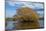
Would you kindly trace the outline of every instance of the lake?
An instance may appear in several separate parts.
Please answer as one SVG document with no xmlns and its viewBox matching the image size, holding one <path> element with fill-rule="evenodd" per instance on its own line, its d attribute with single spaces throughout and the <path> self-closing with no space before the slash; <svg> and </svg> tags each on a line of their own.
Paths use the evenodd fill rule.
<svg viewBox="0 0 46 31">
<path fill-rule="evenodd" d="M 7 21 L 6 31 L 8 28 L 8 30 L 12 30 L 16 29 L 15 24 L 15 22 L 13 21 Z M 39 20 L 40 27 L 43 28 L 44 26 L 44 20 Z"/>
</svg>

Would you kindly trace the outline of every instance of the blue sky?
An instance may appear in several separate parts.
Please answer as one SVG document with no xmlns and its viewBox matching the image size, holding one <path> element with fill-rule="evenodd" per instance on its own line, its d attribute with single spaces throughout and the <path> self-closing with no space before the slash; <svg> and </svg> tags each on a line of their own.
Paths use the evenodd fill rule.
<svg viewBox="0 0 46 31">
<path fill-rule="evenodd" d="M 6 17 L 13 17 L 16 13 L 16 9 L 18 9 L 20 7 L 25 7 L 25 6 L 35 9 L 43 9 L 43 4 L 38 3 L 26 2 L 15 2 L 12 0 L 13 1 L 9 0 L 8 1 L 6 0 L 6 5 L 5 3 L 6 8 L 5 6 L 6 10 Z"/>
</svg>

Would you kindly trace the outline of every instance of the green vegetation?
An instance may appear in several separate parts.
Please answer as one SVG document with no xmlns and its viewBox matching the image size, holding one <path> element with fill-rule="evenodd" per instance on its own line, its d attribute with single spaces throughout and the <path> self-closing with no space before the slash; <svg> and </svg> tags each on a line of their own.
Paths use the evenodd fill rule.
<svg viewBox="0 0 46 31">
<path fill-rule="evenodd" d="M 14 19 L 12 18 L 5 18 L 6 21 L 12 21 Z"/>
</svg>

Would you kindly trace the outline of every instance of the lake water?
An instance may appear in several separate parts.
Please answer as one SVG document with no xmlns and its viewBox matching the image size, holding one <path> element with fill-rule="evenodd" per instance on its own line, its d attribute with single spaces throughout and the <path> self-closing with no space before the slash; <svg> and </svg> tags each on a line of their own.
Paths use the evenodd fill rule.
<svg viewBox="0 0 46 31">
<path fill-rule="evenodd" d="M 7 21 L 7 24 L 6 29 L 10 30 L 8 29 L 13 30 L 11 29 L 16 29 L 15 24 L 15 22 L 13 21 Z M 44 21 L 43 20 L 39 20 L 40 27 L 44 27 Z"/>
<path fill-rule="evenodd" d="M 41 20 L 39 21 L 40 27 L 44 27 L 44 20 Z"/>
</svg>

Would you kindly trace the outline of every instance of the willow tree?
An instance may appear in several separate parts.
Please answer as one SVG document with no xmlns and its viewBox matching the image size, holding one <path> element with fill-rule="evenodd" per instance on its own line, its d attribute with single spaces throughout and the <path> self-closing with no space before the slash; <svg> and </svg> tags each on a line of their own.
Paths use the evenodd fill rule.
<svg viewBox="0 0 46 31">
<path fill-rule="evenodd" d="M 33 28 L 38 28 L 39 26 L 39 22 L 38 24 L 39 18 L 39 17 L 36 12 L 37 11 L 33 11 L 32 8 L 25 7 L 21 7 L 23 8 L 20 8 L 16 10 L 17 12 L 16 16 L 14 16 L 14 19 L 15 21 L 20 20 L 18 21 L 22 23 L 20 25 L 19 23 L 16 27 L 20 29 L 24 29 Z"/>
</svg>

